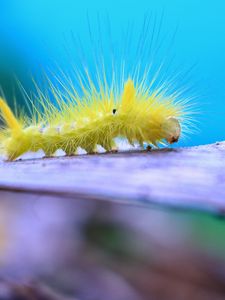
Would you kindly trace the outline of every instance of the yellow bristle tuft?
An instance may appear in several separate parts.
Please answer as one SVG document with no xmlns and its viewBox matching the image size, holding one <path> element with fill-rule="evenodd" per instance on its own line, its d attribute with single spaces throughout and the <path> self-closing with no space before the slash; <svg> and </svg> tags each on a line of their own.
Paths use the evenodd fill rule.
<svg viewBox="0 0 225 300">
<path fill-rule="evenodd" d="M 127 111 L 130 109 L 135 101 L 135 97 L 136 91 L 134 86 L 134 82 L 130 79 L 129 78 L 125 84 L 123 93 L 122 98 L 122 102 L 121 107 L 122 105 L 122 111 L 126 112 Z"/>
<path fill-rule="evenodd" d="M 21 126 L 14 115 L 9 107 L 6 103 L 1 97 L 0 99 L 0 108 L 2 115 L 3 118 L 7 125 L 12 131 L 13 133 L 17 133 L 21 131 Z"/>
</svg>

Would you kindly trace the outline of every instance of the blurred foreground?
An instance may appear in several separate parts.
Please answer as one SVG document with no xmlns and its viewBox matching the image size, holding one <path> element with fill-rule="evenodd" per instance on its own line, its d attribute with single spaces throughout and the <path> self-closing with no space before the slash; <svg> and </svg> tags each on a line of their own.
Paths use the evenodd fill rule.
<svg viewBox="0 0 225 300">
<path fill-rule="evenodd" d="M 1 270 L 0 299 L 60 299 L 103 300 L 175 299 L 225 299 L 225 242 L 221 239 L 225 231 L 225 221 L 204 215 L 172 211 L 154 210 L 132 206 L 107 203 L 100 201 L 71 200 L 5 193 L 2 192 L 0 206 L 0 256 Z"/>
</svg>

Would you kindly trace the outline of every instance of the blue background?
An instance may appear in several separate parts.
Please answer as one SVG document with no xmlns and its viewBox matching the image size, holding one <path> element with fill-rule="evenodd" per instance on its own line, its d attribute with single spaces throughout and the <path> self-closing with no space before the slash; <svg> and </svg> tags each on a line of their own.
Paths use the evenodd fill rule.
<svg viewBox="0 0 225 300">
<path fill-rule="evenodd" d="M 44 69 L 49 67 L 51 60 L 55 60 L 66 69 L 70 67 L 64 58 L 62 47 L 65 42 L 65 36 L 72 31 L 79 34 L 84 44 L 88 43 L 89 36 L 86 27 L 88 11 L 90 21 L 95 20 L 97 15 L 104 16 L 108 14 L 115 39 L 129 22 L 133 22 L 138 25 L 143 23 L 145 13 L 160 15 L 164 14 L 162 31 L 169 32 L 171 27 L 172 33 L 178 25 L 175 41 L 172 46 L 172 51 L 175 55 L 175 62 L 182 67 L 197 64 L 188 80 L 195 85 L 194 89 L 201 112 L 197 117 L 199 132 L 193 135 L 188 139 L 183 141 L 178 145 L 195 145 L 223 140 L 225 139 L 225 19 L 225 1 L 200 1 L 195 0 L 183 1 L 170 0 L 138 1 L 125 1 L 121 0 L 107 1 L 75 1 L 69 0 L 59 1 L 49 1 L 45 0 L 33 1 L 20 0 L 20 1 L 1 0 L 0 39 L 0 84 L 8 98 L 13 95 L 14 87 L 14 74 L 23 83 L 26 89 L 31 90 L 32 86 L 29 81 L 30 76 L 40 74 L 40 64 Z"/>
</svg>

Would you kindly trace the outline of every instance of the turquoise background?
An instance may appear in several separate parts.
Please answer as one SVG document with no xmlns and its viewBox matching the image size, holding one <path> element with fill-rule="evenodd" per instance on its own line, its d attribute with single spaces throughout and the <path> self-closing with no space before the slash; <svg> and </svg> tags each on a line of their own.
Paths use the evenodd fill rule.
<svg viewBox="0 0 225 300">
<path fill-rule="evenodd" d="M 163 14 L 163 23 L 161 35 L 162 40 L 165 33 L 177 31 L 175 41 L 171 47 L 171 52 L 175 55 L 171 68 L 176 65 L 187 68 L 196 65 L 187 81 L 194 84 L 194 93 L 197 97 L 197 103 L 202 113 L 197 117 L 199 132 L 193 135 L 188 139 L 180 142 L 179 145 L 195 145 L 214 142 L 225 139 L 225 128 L 224 124 L 225 118 L 225 1 L 197 1 L 192 0 L 186 1 L 165 0 L 145 1 L 122 1 L 75 1 L 69 0 L 59 1 L 28 1 L 22 0 L 18 1 L 2 0 L 0 13 L 1 17 L 0 26 L 0 84 L 8 98 L 15 94 L 20 98 L 14 90 L 14 74 L 23 83 L 26 89 L 33 89 L 29 79 L 31 75 L 38 76 L 41 72 L 41 68 L 46 69 L 52 65 L 52 61 L 56 60 L 65 70 L 70 70 L 70 65 L 64 57 L 63 47 L 64 43 L 70 48 L 70 43 L 66 41 L 71 31 L 79 35 L 88 54 L 90 46 L 89 34 L 87 28 L 87 11 L 89 16 L 90 24 L 95 23 L 99 15 L 104 28 L 105 16 L 109 16 L 114 39 L 118 37 L 129 22 L 136 24 L 137 28 L 142 25 L 145 14 L 158 16 L 158 21 Z M 138 33 L 135 32 L 133 36 L 137 39 Z M 96 25 L 92 27 L 94 33 Z M 118 49 L 123 46 L 117 44 Z"/>
</svg>

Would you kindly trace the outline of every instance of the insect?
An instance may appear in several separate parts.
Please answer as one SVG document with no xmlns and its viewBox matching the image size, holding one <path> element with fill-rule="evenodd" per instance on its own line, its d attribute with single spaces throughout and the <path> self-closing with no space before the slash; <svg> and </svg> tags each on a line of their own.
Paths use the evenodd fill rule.
<svg viewBox="0 0 225 300">
<path fill-rule="evenodd" d="M 88 153 L 96 153 L 98 144 L 108 152 L 117 150 L 115 138 L 120 137 L 126 139 L 130 145 L 138 144 L 142 147 L 147 144 L 149 149 L 153 146 L 172 144 L 178 141 L 181 135 L 191 131 L 193 110 L 191 100 L 182 94 L 183 89 L 176 89 L 173 79 L 166 81 L 165 73 L 157 82 L 158 73 L 162 72 L 162 66 L 166 56 L 165 54 L 157 67 L 152 66 L 152 61 L 157 61 L 152 53 L 159 53 L 163 43 L 158 37 L 160 28 L 155 36 L 155 19 L 151 25 L 150 20 L 146 19 L 137 44 L 132 44 L 133 37 L 128 33 L 122 40 L 121 45 L 122 53 L 118 52 L 121 47 L 113 48 L 112 42 L 112 63 L 104 59 L 104 53 L 108 54 L 110 52 L 108 48 L 101 50 L 108 42 L 102 39 L 102 30 L 99 34 L 97 47 L 88 52 L 87 58 L 91 52 L 96 65 L 91 75 L 86 66 L 82 65 L 84 72 L 76 74 L 78 79 L 75 85 L 69 76 L 63 73 L 61 77 L 54 75 L 59 85 L 48 78 L 47 82 L 51 97 L 47 96 L 37 87 L 36 105 L 31 99 L 32 114 L 28 116 L 16 117 L 4 99 L 0 98 L 0 114 L 4 124 L 0 132 L 0 149 L 8 161 L 12 161 L 29 151 L 35 152 L 42 148 L 46 156 L 53 156 L 58 149 L 62 149 L 67 156 L 76 155 L 77 149 L 82 148 Z M 76 64 L 83 61 L 83 50 L 81 55 Z M 95 34 L 90 33 L 92 47 Z M 124 70 L 131 61 L 131 69 Z M 109 36 L 110 29 L 106 32 L 105 36 Z M 96 60 L 95 53 L 99 54 Z M 181 77 L 178 82 L 183 82 Z M 107 77 L 109 73 L 111 77 Z"/>
<path fill-rule="evenodd" d="M 107 151 L 111 151 L 117 149 L 114 140 L 117 137 L 123 137 L 132 145 L 137 141 L 143 148 L 144 143 L 156 145 L 160 143 L 166 142 L 170 144 L 177 142 L 181 134 L 182 122 L 185 118 L 185 103 L 174 101 L 173 97 L 164 97 L 160 92 L 147 90 L 143 90 L 139 87 L 136 87 L 132 79 L 129 78 L 125 83 L 121 94 L 113 94 L 113 88 L 104 90 L 98 92 L 93 86 L 89 92 L 85 90 L 85 96 L 81 99 L 72 97 L 70 101 L 60 103 L 59 108 L 47 102 L 44 106 L 43 112 L 38 114 L 36 119 L 30 122 L 25 119 L 20 120 L 16 118 L 7 104 L 3 99 L 0 99 L 0 107 L 2 118 L 4 119 L 5 125 L 1 132 L 1 147 L 8 160 L 14 160 L 27 151 L 36 151 L 41 149 L 45 152 L 46 156 L 53 156 L 57 149 L 62 149 L 68 155 L 74 155 L 79 147 L 83 148 L 87 153 L 92 153 L 96 152 L 96 146 L 100 145 Z"/>
</svg>

